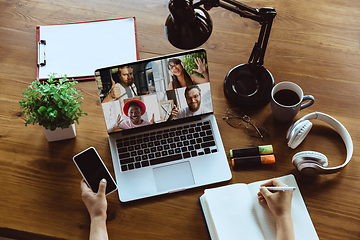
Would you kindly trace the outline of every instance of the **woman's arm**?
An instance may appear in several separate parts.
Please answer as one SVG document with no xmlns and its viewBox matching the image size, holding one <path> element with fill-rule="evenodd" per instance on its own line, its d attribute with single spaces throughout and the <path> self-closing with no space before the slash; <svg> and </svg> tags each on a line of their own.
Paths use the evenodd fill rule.
<svg viewBox="0 0 360 240">
<path fill-rule="evenodd" d="M 106 226 L 107 210 L 107 201 L 105 195 L 106 186 L 107 184 L 104 178 L 100 183 L 98 193 L 94 193 L 87 185 L 83 179 L 81 182 L 82 198 L 85 205 L 89 213 L 91 220 L 90 231 L 90 235 L 89 240 L 107 240 L 108 238 L 107 230 Z"/>
<path fill-rule="evenodd" d="M 293 224 L 291 214 L 291 202 L 293 191 L 284 191 L 270 192 L 265 186 L 288 186 L 277 179 L 273 179 L 268 182 L 262 185 L 258 194 L 258 198 L 261 203 L 266 203 L 271 211 L 275 218 L 277 231 L 277 235 L 276 240 L 295 240 L 294 233 Z"/>
</svg>

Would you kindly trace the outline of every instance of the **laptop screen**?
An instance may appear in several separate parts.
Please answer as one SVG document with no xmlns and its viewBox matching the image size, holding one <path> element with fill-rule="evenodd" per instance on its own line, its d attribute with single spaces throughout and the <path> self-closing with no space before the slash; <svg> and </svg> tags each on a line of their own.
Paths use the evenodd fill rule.
<svg viewBox="0 0 360 240">
<path fill-rule="evenodd" d="M 163 56 L 99 69 L 95 70 L 95 78 L 102 107 L 108 133 L 114 132 L 167 122 L 213 112 L 210 83 L 206 53 L 204 49 L 199 49 L 190 51 Z"/>
</svg>

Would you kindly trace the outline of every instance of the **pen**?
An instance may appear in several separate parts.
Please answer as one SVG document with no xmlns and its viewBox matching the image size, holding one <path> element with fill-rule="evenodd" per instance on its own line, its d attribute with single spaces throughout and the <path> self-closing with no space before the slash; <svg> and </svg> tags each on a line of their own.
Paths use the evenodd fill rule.
<svg viewBox="0 0 360 240">
<path fill-rule="evenodd" d="M 293 187 L 266 187 L 268 190 L 273 191 L 293 191 L 297 188 Z"/>
</svg>

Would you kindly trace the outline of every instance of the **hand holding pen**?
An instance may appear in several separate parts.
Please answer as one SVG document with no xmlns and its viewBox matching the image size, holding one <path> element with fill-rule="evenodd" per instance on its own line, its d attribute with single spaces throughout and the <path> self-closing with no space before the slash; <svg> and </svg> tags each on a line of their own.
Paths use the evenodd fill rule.
<svg viewBox="0 0 360 240">
<path fill-rule="evenodd" d="M 267 203 L 268 206 L 271 211 L 275 216 L 277 215 L 281 215 L 283 214 L 291 211 L 291 207 L 292 191 L 273 191 L 277 188 L 288 188 L 288 186 L 277 179 L 273 179 L 260 186 L 260 191 L 258 194 L 258 198 L 260 203 Z M 272 187 L 276 187 L 274 190 L 270 190 L 271 188 Z"/>
<path fill-rule="evenodd" d="M 291 214 L 291 204 L 292 196 L 294 188 L 291 188 L 279 180 L 277 179 L 273 179 L 260 186 L 260 191 L 258 194 L 258 198 L 259 202 L 263 204 L 266 203 L 273 215 L 274 215 L 277 227 L 277 239 L 294 239 L 294 233 Z M 277 187 L 270 191 L 270 187 Z M 280 187 L 283 189 L 279 191 Z"/>
</svg>

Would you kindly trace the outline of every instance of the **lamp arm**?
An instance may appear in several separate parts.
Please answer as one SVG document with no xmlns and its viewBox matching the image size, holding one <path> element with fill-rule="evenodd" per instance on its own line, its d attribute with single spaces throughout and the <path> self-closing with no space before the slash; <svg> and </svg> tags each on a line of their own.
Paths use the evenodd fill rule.
<svg viewBox="0 0 360 240">
<path fill-rule="evenodd" d="M 254 63 L 258 65 L 262 66 L 264 62 L 264 57 L 272 25 L 273 20 L 276 15 L 275 9 L 268 7 L 263 8 L 259 9 L 250 7 L 234 0 L 201 0 L 195 4 L 194 2 L 194 7 L 199 6 L 203 4 L 206 10 L 209 10 L 213 7 L 217 7 L 219 6 L 233 12 L 238 14 L 242 17 L 251 19 L 260 23 L 261 27 L 258 39 L 253 48 L 252 52 L 248 61 L 250 64 Z"/>
<path fill-rule="evenodd" d="M 264 19 L 261 23 L 260 21 L 261 27 L 259 35 L 258 40 L 254 45 L 253 50 L 249 58 L 248 63 L 254 63 L 258 65 L 262 66 L 264 62 L 264 57 L 267 46 L 274 17 L 276 16 L 276 11 L 272 8 L 263 8 L 259 10 L 265 12 L 264 17 Z"/>
<path fill-rule="evenodd" d="M 257 15 L 260 15 L 259 9 L 250 7 L 246 5 L 241 3 L 234 0 L 221 0 L 227 3 L 236 7 L 235 9 L 237 9 L 247 12 Z M 225 4 L 224 4 L 219 1 L 219 4 L 223 5 L 227 5 Z M 217 1 L 219 0 L 215 0 Z"/>
<path fill-rule="evenodd" d="M 219 6 L 233 12 L 238 14 L 242 17 L 251 19 L 255 21 L 260 22 L 262 21 L 262 16 L 252 13 L 246 12 L 248 11 L 240 10 L 240 9 L 236 7 L 230 6 L 227 4 L 226 4 L 219 2 Z"/>
</svg>

